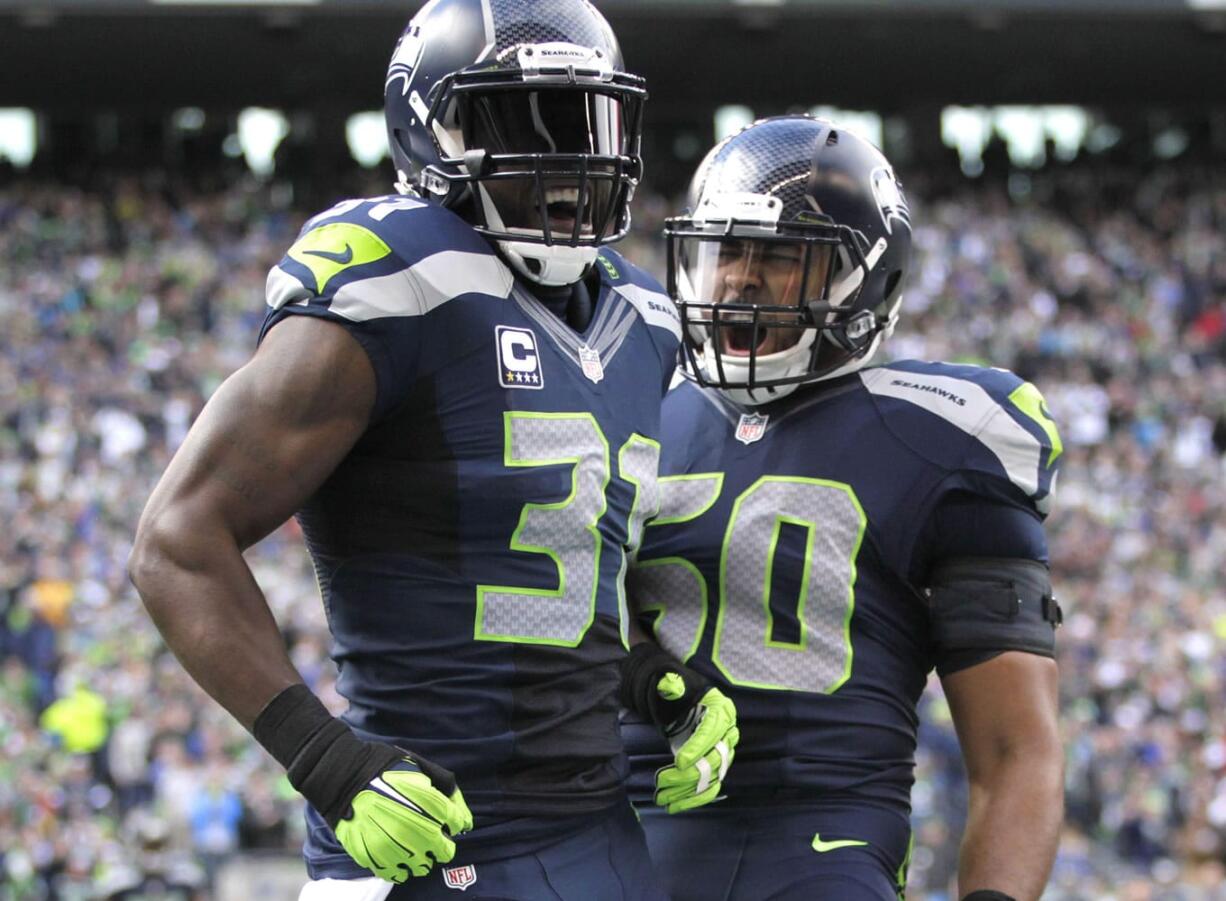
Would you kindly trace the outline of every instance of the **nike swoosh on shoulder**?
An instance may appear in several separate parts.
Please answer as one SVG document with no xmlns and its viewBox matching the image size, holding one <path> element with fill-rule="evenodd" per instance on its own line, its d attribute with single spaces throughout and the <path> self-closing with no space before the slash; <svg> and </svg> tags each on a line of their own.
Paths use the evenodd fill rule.
<svg viewBox="0 0 1226 901">
<path fill-rule="evenodd" d="M 302 253 L 320 257 L 327 260 L 341 264 L 349 264 L 353 259 L 354 253 L 352 247 L 346 243 L 344 252 L 334 252 L 319 250 L 303 250 Z"/>
<path fill-rule="evenodd" d="M 824 853 L 835 850 L 850 847 L 867 846 L 869 842 L 856 840 L 844 840 L 822 841 L 819 833 L 814 836 L 812 843 L 812 849 L 819 853 Z"/>
</svg>

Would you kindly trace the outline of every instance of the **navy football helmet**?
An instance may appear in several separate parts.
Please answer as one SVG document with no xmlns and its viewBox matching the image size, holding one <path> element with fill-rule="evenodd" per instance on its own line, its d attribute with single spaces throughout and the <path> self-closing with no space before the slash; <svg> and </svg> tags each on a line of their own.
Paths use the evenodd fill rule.
<svg viewBox="0 0 1226 901">
<path fill-rule="evenodd" d="M 410 22 L 399 41 L 389 67 L 385 87 L 385 118 L 400 189 L 457 209 L 482 234 L 496 241 L 506 258 L 524 276 L 541 284 L 563 285 L 578 281 L 594 260 L 599 245 L 621 239 L 630 227 L 629 203 L 642 172 L 640 145 L 644 81 L 625 72 L 619 45 L 605 18 L 586 0 L 430 0 Z"/>
<path fill-rule="evenodd" d="M 892 167 L 880 151 L 869 142 L 827 121 L 802 114 L 759 120 L 716 146 L 702 162 L 691 184 L 688 213 L 666 221 L 669 291 L 678 305 L 683 324 L 683 373 L 703 385 L 716 386 L 737 403 L 759 405 L 792 393 L 797 386 L 850 373 L 865 365 L 895 326 L 911 245 L 910 211 Z"/>
</svg>

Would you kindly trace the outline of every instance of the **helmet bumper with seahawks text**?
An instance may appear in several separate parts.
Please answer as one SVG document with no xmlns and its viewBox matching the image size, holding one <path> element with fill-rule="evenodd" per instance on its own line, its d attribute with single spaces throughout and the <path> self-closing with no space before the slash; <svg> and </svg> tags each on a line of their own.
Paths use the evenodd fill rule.
<svg viewBox="0 0 1226 901">
<path fill-rule="evenodd" d="M 495 242 L 506 259 L 522 276 L 541 284 L 562 285 L 578 281 L 595 259 L 600 246 L 623 238 L 630 228 L 630 201 L 642 174 L 640 146 L 644 80 L 625 72 L 617 39 L 601 14 L 586 0 L 431 0 L 411 21 L 401 37 L 389 66 L 385 90 L 385 118 L 400 191 L 419 195 L 462 213 L 480 233 Z"/>
<path fill-rule="evenodd" d="M 757 121 L 715 147 L 699 167 L 691 187 L 689 212 L 666 221 L 669 290 L 683 319 L 683 373 L 700 384 L 715 387 L 738 404 L 759 405 L 784 397 L 799 386 L 848 374 L 866 365 L 895 326 L 911 245 L 910 211 L 889 162 L 874 145 L 830 122 L 807 116 L 781 116 Z"/>
</svg>

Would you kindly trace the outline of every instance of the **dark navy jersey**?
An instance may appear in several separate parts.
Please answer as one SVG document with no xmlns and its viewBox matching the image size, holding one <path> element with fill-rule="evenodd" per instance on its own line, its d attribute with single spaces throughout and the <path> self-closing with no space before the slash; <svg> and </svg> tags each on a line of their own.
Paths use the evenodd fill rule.
<svg viewBox="0 0 1226 901">
<path fill-rule="evenodd" d="M 469 225 L 447 210 L 408 197 L 346 201 L 312 220 L 269 277 L 266 332 L 288 316 L 309 314 L 341 325 L 367 350 L 377 378 L 377 398 L 369 430 L 298 514 L 318 575 L 340 673 L 338 689 L 351 705 L 344 718 L 359 734 L 412 749 L 454 771 L 477 823 L 472 844 L 512 817 L 605 810 L 619 795 L 626 769 L 617 726 L 617 662 L 624 652 L 624 570 L 646 520 L 657 512 L 660 405 L 674 365 L 680 332 L 672 305 L 654 280 L 606 248 L 597 259 L 593 314 L 585 332 L 577 333 L 546 308 Z M 312 836 L 327 844 L 326 829 L 313 828 Z M 313 865 L 312 875 L 335 874 Z"/>
<path fill-rule="evenodd" d="M 720 686 L 737 704 L 742 737 L 725 785 L 730 802 L 819 797 L 834 803 L 863 802 L 907 812 L 917 728 L 916 704 L 941 650 L 930 641 L 930 619 L 923 591 L 933 563 L 959 556 L 1005 556 L 1047 561 L 1042 523 L 1052 491 L 1061 443 L 1036 387 L 1001 369 L 902 361 L 823 383 L 759 410 L 737 408 L 716 392 L 682 381 L 665 399 L 660 516 L 648 528 L 627 588 L 644 624 L 666 649 Z M 649 790 L 652 772 L 668 758 L 651 728 L 627 722 L 636 790 Z"/>
</svg>

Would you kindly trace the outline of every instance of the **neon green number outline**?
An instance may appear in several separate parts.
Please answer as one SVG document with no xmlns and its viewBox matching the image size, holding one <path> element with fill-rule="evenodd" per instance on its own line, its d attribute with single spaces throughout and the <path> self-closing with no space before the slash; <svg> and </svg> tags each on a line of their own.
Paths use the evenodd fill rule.
<svg viewBox="0 0 1226 901">
<path fill-rule="evenodd" d="M 550 503 L 525 503 L 517 527 L 512 535 L 510 546 L 512 550 L 546 555 L 553 560 L 558 572 L 558 589 L 551 589 L 494 585 L 478 585 L 474 639 L 478 640 L 574 647 L 580 644 L 594 620 L 599 581 L 602 540 L 597 525 L 607 510 L 606 490 L 610 479 L 610 453 L 607 439 L 593 415 L 589 413 L 547 413 L 506 410 L 504 414 L 504 465 L 511 467 L 545 466 L 572 463 L 572 482 L 570 494 L 561 501 Z M 521 543 L 520 537 L 525 527 L 527 518 L 532 511 L 564 510 L 577 499 L 579 487 L 579 466 L 583 459 L 582 455 L 540 459 L 525 459 L 512 457 L 512 423 L 518 419 L 560 419 L 589 421 L 603 448 L 603 464 L 599 511 L 585 528 L 593 535 L 595 542 L 588 616 L 578 636 L 573 641 L 564 637 L 505 635 L 485 632 L 482 626 L 485 614 L 485 595 L 492 592 L 519 595 L 523 597 L 564 598 L 567 578 L 564 563 L 555 551 L 546 547 Z"/>
<path fill-rule="evenodd" d="M 618 451 L 618 470 L 620 478 L 634 486 L 634 495 L 627 519 L 627 531 L 626 546 L 617 580 L 618 603 L 621 639 L 624 647 L 629 651 L 629 624 L 630 620 L 625 589 L 625 575 L 628 560 L 632 560 L 641 544 L 645 523 L 639 528 L 636 536 L 635 518 L 643 495 L 641 481 L 628 472 L 625 465 L 625 455 L 634 443 L 654 447 L 657 470 L 661 447 L 659 442 L 633 432 Z M 658 488 L 655 493 L 655 508 L 643 518 L 647 519 L 659 512 L 660 495 Z"/>
<path fill-rule="evenodd" d="M 648 523 L 646 528 L 670 524 L 683 523 L 698 518 L 713 507 L 722 492 L 725 477 L 725 473 L 698 473 L 661 477 L 658 481 L 662 504 L 666 484 L 687 481 L 708 481 L 712 483 L 712 490 L 709 497 L 695 510 L 674 516 L 661 516 Z M 635 567 L 640 570 L 659 566 L 680 565 L 691 574 L 699 587 L 700 613 L 698 625 L 685 653 L 677 657 L 681 662 L 686 662 L 696 651 L 707 622 L 709 606 L 709 596 L 706 581 L 697 567 L 689 561 L 679 557 L 665 557 L 635 562 Z M 668 605 L 662 602 L 637 605 L 637 611 L 645 613 L 659 611 L 652 627 L 653 637 L 659 642 L 660 628 L 668 612 Z"/>
<path fill-rule="evenodd" d="M 654 567 L 670 565 L 680 566 L 687 570 L 698 585 L 701 611 L 698 624 L 690 644 L 683 654 L 677 655 L 677 659 L 684 664 L 696 652 L 706 625 L 708 614 L 708 590 L 706 581 L 697 567 L 689 561 L 679 557 L 664 557 L 642 562 L 636 564 L 636 569 L 642 570 Z M 660 611 L 660 615 L 654 620 L 652 628 L 653 636 L 660 644 L 660 628 L 667 614 L 667 604 L 659 602 L 652 604 L 643 604 L 637 608 L 642 612 Z"/>
<path fill-rule="evenodd" d="M 764 646 L 791 651 L 805 650 L 809 630 L 803 616 L 809 585 L 809 573 L 814 535 L 819 524 L 777 515 L 772 533 L 772 539 L 765 551 L 769 554 L 763 603 L 767 611 L 767 630 L 764 637 Z M 832 684 L 819 691 L 825 694 L 833 694 L 850 678 L 854 654 L 850 633 L 850 625 L 855 605 L 856 562 L 867 526 L 867 517 L 851 484 L 822 479 L 802 477 L 762 476 L 735 500 L 726 530 L 720 558 L 719 576 L 720 588 L 720 603 L 711 660 L 729 682 L 739 686 L 771 690 L 801 690 L 787 686 L 739 679 L 733 676 L 720 657 L 728 606 L 727 587 L 727 570 L 730 541 L 743 505 L 759 488 L 768 483 L 791 483 L 812 485 L 843 491 L 851 501 L 859 517 L 856 539 L 850 552 L 847 602 L 843 620 L 843 644 L 845 651 L 845 663 L 842 675 Z M 773 621 L 769 612 L 769 590 L 770 574 L 777 545 L 780 521 L 808 527 L 809 538 L 805 559 L 806 568 L 798 614 L 801 630 L 800 643 L 773 642 L 770 637 Z"/>
<path fill-rule="evenodd" d="M 667 476 L 659 478 L 658 483 L 661 487 L 661 497 L 664 490 L 663 486 L 668 483 L 687 481 L 711 481 L 713 485 L 713 490 L 710 496 L 700 508 L 693 512 L 675 516 L 661 516 L 649 523 L 647 527 L 657 526 L 685 522 L 697 518 L 707 512 L 716 502 L 722 492 L 725 477 L 725 473 L 695 473 L 683 475 Z"/>
</svg>

